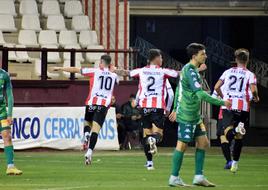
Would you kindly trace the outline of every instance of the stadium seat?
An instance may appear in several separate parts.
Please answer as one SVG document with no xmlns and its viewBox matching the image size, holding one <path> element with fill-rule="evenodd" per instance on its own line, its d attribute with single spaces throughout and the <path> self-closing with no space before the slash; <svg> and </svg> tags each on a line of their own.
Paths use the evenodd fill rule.
<svg viewBox="0 0 268 190">
<path fill-rule="evenodd" d="M 64 10 L 64 14 L 65 16 L 70 18 L 76 15 L 83 15 L 82 6 L 81 2 L 76 0 L 71 0 L 73 1 L 66 1 L 65 3 Z"/>
<path fill-rule="evenodd" d="M 0 14 L 6 14 L 8 15 L 17 16 L 15 8 L 15 5 L 13 1 L 9 0 L 0 0 Z"/>
<path fill-rule="evenodd" d="M 22 15 L 39 15 L 38 10 L 37 4 L 35 0 L 23 0 L 20 2 L 19 13 Z"/>
<path fill-rule="evenodd" d="M 4 39 L 2 31 L 0 31 L 0 45 L 2 45 L 6 44 L 5 40 Z"/>
<path fill-rule="evenodd" d="M 59 3 L 58 1 L 44 0 L 42 4 L 42 15 L 46 17 L 48 17 L 48 15 L 58 15 L 62 14 L 60 12 L 60 8 Z"/>
<path fill-rule="evenodd" d="M 19 62 L 25 62 L 32 61 L 32 59 L 31 59 L 26 51 L 16 51 L 16 61 Z M 16 45 L 16 47 L 20 48 L 24 48 L 27 46 L 23 45 Z"/>
<path fill-rule="evenodd" d="M 11 61 L 16 61 L 17 59 L 17 57 L 15 51 L 8 51 L 8 60 Z M 4 47 L 8 47 L 11 48 L 12 47 L 16 47 L 14 46 L 16 45 L 12 44 L 6 43 L 8 44 L 4 44 Z"/>
<path fill-rule="evenodd" d="M 47 62 L 50 63 L 60 63 L 62 61 L 60 57 L 59 52 L 48 52 L 47 57 Z M 55 45 L 42 45 L 44 46 L 40 46 L 43 48 L 59 48 Z"/>
<path fill-rule="evenodd" d="M 41 30 L 39 16 L 37 15 L 23 15 L 22 19 L 21 28 L 25 30 L 33 30 L 39 32 Z"/>
<path fill-rule="evenodd" d="M 75 54 L 76 63 L 77 62 L 84 62 L 84 59 L 81 52 L 79 52 Z M 66 44 L 65 49 L 81 49 L 80 45 L 76 44 L 77 45 L 67 45 Z M 70 53 L 68 52 L 64 52 L 63 56 L 64 60 L 70 60 Z"/>
<path fill-rule="evenodd" d="M 17 27 L 16 29 L 14 19 L 12 15 L 0 15 L 0 30 L 3 32 L 15 32 L 17 31 Z"/>
<path fill-rule="evenodd" d="M 59 35 L 59 44 L 63 47 L 65 47 L 67 45 L 74 45 L 78 44 L 77 42 L 77 38 L 76 33 L 75 31 L 71 31 L 65 30 L 66 31 L 61 31 Z"/>
<path fill-rule="evenodd" d="M 58 32 L 62 30 L 66 30 L 64 17 L 61 15 L 49 15 L 47 19 L 47 29 L 52 30 L 56 30 L 54 31 Z"/>
<path fill-rule="evenodd" d="M 36 34 L 34 30 L 20 30 L 19 32 L 18 39 L 18 43 L 24 45 L 28 47 L 37 47 L 40 45 L 37 42 L 37 38 Z"/>
<path fill-rule="evenodd" d="M 77 32 L 79 32 L 83 30 L 90 30 L 89 24 L 89 20 L 88 16 L 78 15 L 80 16 L 74 16 L 72 17 L 72 21 L 71 25 L 72 29 L 76 31 Z"/>
<path fill-rule="evenodd" d="M 63 67 L 70 67 L 70 60 L 64 60 Z M 80 68 L 81 68 L 81 65 L 79 60 L 76 60 L 75 65 L 75 67 Z M 79 73 L 75 73 L 75 78 L 84 78 L 83 75 L 82 75 Z M 70 73 L 68 72 L 63 72 L 64 77 L 69 78 L 70 78 Z"/>
<path fill-rule="evenodd" d="M 40 77 L 41 75 L 41 59 L 35 59 L 34 64 L 34 71 L 36 76 Z M 60 74 L 59 76 L 59 73 L 53 73 L 47 72 L 47 74 L 48 78 L 52 79 L 56 79 L 59 78 Z"/>
<path fill-rule="evenodd" d="M 56 45 L 58 48 L 59 43 L 58 45 L 57 35 L 55 31 L 53 30 L 43 30 L 41 31 L 40 31 L 38 39 L 39 43 L 41 46 L 46 45 Z"/>
<path fill-rule="evenodd" d="M 98 53 L 100 52 L 93 52 L 91 53 L 86 53 L 86 60 L 92 63 L 94 63 L 99 60 L 100 60 L 100 57 L 106 53 L 102 52 Z M 88 46 L 87 49 L 104 49 L 104 47 L 100 45 L 90 45 L 92 46 Z"/>
<path fill-rule="evenodd" d="M 97 35 L 98 34 L 94 31 L 84 30 L 86 31 L 81 31 L 79 37 L 79 43 L 83 49 L 84 48 L 85 48 L 91 45 L 98 45 Z"/>
</svg>

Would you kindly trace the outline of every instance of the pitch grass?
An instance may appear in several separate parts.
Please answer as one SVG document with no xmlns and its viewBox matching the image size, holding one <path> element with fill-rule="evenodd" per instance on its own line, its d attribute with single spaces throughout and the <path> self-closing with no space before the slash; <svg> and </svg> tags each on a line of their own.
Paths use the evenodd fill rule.
<svg viewBox="0 0 268 190">
<path fill-rule="evenodd" d="M 118 190 L 169 189 L 175 189 L 167 186 L 168 177 L 170 173 L 172 150 L 171 148 L 161 148 L 159 154 L 155 159 L 155 164 L 156 170 L 152 171 L 147 171 L 144 167 L 145 160 L 142 151 L 118 151 L 114 152 L 110 151 L 97 151 L 94 156 L 93 164 L 87 168 L 83 163 L 83 153 L 78 151 L 75 152 L 71 151 L 64 152 L 60 151 L 46 152 L 16 152 L 16 165 L 23 170 L 24 174 L 21 176 L 6 176 L 5 171 L 4 156 L 1 151 L 0 158 L 1 162 L 0 167 L 0 190 L 73 190 L 88 190 L 92 189 L 97 190 Z M 224 161 L 220 153 L 219 148 L 210 148 L 207 154 L 205 169 L 205 173 L 209 180 L 219 185 L 214 190 L 268 190 L 268 148 L 245 148 L 239 166 L 240 170 L 237 174 L 233 174 L 226 170 L 223 170 Z M 185 156 L 181 174 L 185 182 L 191 183 L 194 171 L 194 149 L 190 148 Z M 195 189 L 204 189 L 201 187 L 192 187 Z"/>
</svg>

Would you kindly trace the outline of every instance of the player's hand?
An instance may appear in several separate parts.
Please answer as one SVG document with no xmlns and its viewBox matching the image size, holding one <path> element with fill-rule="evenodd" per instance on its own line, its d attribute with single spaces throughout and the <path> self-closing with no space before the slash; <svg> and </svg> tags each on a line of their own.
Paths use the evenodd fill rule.
<svg viewBox="0 0 268 190">
<path fill-rule="evenodd" d="M 204 63 L 202 64 L 201 64 L 198 70 L 199 70 L 199 72 L 205 71 L 207 69 L 207 65 Z"/>
<path fill-rule="evenodd" d="M 258 95 L 257 97 L 253 97 L 253 101 L 256 103 L 260 101 L 260 99 Z"/>
<path fill-rule="evenodd" d="M 174 111 L 173 110 L 169 116 L 169 120 L 172 122 L 176 121 L 176 112 Z"/>
<path fill-rule="evenodd" d="M 170 113 L 170 111 L 166 110 L 165 116 L 168 117 L 169 117 Z"/>
<path fill-rule="evenodd" d="M 114 64 L 111 64 L 110 66 L 110 70 L 111 72 L 115 72 L 117 68 L 116 68 Z"/>
<path fill-rule="evenodd" d="M 9 125 L 12 125 L 13 124 L 13 120 L 12 117 L 7 117 L 7 121 Z"/>
<path fill-rule="evenodd" d="M 229 100 L 225 101 L 224 100 L 224 104 L 228 109 L 231 108 L 232 104 Z"/>
<path fill-rule="evenodd" d="M 137 120 L 137 116 L 136 115 L 132 115 L 134 116 L 131 116 L 132 121 L 133 120 Z"/>
</svg>

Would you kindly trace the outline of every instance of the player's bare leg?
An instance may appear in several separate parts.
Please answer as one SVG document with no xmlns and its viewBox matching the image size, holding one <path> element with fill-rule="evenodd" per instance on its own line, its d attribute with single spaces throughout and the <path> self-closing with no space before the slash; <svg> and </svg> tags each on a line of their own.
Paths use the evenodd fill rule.
<svg viewBox="0 0 268 190">
<path fill-rule="evenodd" d="M 1 133 L 2 134 L 2 138 L 4 142 L 4 151 L 6 156 L 7 162 L 7 167 L 6 174 L 9 175 L 21 175 L 22 173 L 22 171 L 16 168 L 14 164 L 14 151 L 12 143 L 11 131 L 8 126 L 8 128 L 3 128 Z M 2 127 L 3 127 L 3 121 L 1 121 Z"/>
<path fill-rule="evenodd" d="M 90 165 L 91 164 L 93 151 L 97 142 L 99 132 L 101 128 L 101 127 L 97 122 L 93 121 L 92 125 L 91 134 L 89 142 L 89 146 L 87 151 L 85 155 L 85 163 L 86 165 Z"/>
<path fill-rule="evenodd" d="M 195 162 L 195 175 L 193 180 L 193 184 L 198 186 L 211 187 L 215 187 L 215 184 L 212 183 L 207 180 L 203 174 L 203 169 L 205 157 L 205 149 L 208 147 L 209 143 L 208 139 L 206 135 L 201 135 L 203 136 L 198 136 L 196 139 L 196 145 Z"/>
<path fill-rule="evenodd" d="M 169 186 L 174 187 L 178 187 L 183 186 L 181 187 L 190 186 L 190 185 L 185 184 L 182 179 L 179 175 L 179 174 L 183 160 L 185 150 L 186 152 L 187 147 L 187 143 L 181 142 L 183 141 L 178 140 L 177 142 L 176 149 L 174 151 L 173 156 L 172 167 L 172 171 L 171 175 L 169 179 Z"/>
</svg>

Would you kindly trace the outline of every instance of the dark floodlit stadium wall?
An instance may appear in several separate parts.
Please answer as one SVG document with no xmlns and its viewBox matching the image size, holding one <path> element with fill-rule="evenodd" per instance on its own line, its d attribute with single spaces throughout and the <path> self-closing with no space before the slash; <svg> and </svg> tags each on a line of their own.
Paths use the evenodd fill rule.
<svg viewBox="0 0 268 190">
<path fill-rule="evenodd" d="M 266 9 L 262 1 L 236 1 L 234 4 L 233 1 L 164 1 L 149 1 L 151 2 L 130 0 L 130 45 L 136 44 L 138 37 L 160 49 L 182 63 L 187 63 L 188 59 L 185 48 L 189 43 L 194 42 L 205 43 L 207 38 L 213 38 L 219 44 L 224 44 L 235 49 L 241 47 L 248 48 L 251 52 L 251 57 L 259 59 L 267 64 L 258 68 L 267 74 L 258 77 L 261 102 L 251 107 L 251 126 L 248 130 L 245 141 L 245 145 L 268 145 L 268 99 L 266 98 L 268 94 L 267 79 L 264 78 L 268 76 L 267 70 L 268 56 L 267 57 L 268 41 L 267 35 L 268 29 L 268 17 Z M 208 82 L 212 90 L 214 85 L 224 70 L 229 68 L 221 65 L 220 61 L 224 62 L 224 57 L 219 59 L 219 55 L 224 54 L 224 48 L 219 48 L 216 44 L 213 50 L 214 54 L 208 52 L 209 58 L 219 60 L 218 62 L 208 60 L 208 71 L 206 72 L 209 77 Z M 173 137 L 174 130 L 168 126 L 166 133 L 169 137 Z M 213 118 L 217 119 L 218 108 L 213 108 Z"/>
</svg>

